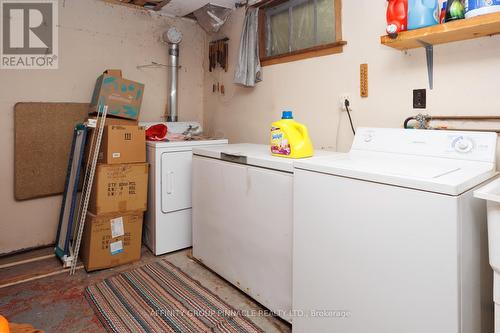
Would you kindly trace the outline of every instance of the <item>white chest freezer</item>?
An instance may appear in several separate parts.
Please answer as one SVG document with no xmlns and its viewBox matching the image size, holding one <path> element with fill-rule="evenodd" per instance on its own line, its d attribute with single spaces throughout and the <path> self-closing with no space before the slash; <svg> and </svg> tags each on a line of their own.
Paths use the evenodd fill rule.
<svg viewBox="0 0 500 333">
<path fill-rule="evenodd" d="M 270 156 L 268 145 L 238 144 L 221 147 L 195 148 L 193 160 L 193 255 L 204 264 L 276 314 L 286 320 L 291 321 L 292 297 L 292 266 L 293 160 Z M 318 152 L 317 155 L 329 155 L 334 153 Z"/>
</svg>

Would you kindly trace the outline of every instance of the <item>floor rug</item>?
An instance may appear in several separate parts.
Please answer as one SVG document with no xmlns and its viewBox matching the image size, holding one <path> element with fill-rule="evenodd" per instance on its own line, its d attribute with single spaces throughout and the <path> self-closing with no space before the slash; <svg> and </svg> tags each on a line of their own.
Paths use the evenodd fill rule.
<svg viewBox="0 0 500 333">
<path fill-rule="evenodd" d="M 193 333 L 213 332 L 218 333 L 263 333 L 241 313 L 230 306 L 168 261 L 161 261 L 132 270 L 104 280 L 87 288 L 85 294 L 95 313 L 108 332 L 124 333 L 129 332 L 137 333 L 141 332 L 154 333 L 166 332 Z"/>
</svg>

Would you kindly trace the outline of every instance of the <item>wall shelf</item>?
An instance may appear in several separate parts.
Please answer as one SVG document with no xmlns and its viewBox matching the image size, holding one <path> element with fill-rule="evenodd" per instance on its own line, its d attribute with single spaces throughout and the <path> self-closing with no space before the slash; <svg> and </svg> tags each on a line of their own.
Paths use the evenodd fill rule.
<svg viewBox="0 0 500 333">
<path fill-rule="evenodd" d="M 426 51 L 427 66 L 430 90 L 433 90 L 433 46 L 436 45 L 472 39 L 500 34 L 500 12 L 455 21 L 426 28 L 418 29 L 399 33 L 396 38 L 392 38 L 386 35 L 381 37 L 381 44 L 391 47 L 398 50 L 406 50 L 424 47 Z"/>
<path fill-rule="evenodd" d="M 405 50 L 417 48 L 425 46 L 425 44 L 434 45 L 449 43 L 459 41 L 472 39 L 500 34 L 500 13 L 494 13 L 466 19 L 454 21 L 447 23 L 425 28 L 402 32 L 396 38 L 392 38 L 386 35 L 381 37 L 381 44 L 400 50 Z"/>
</svg>

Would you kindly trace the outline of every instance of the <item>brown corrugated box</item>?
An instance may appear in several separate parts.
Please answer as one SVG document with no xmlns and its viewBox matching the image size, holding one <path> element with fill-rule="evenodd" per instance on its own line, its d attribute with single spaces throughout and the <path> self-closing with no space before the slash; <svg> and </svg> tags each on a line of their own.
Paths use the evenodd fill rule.
<svg viewBox="0 0 500 333">
<path fill-rule="evenodd" d="M 111 125 L 107 125 L 104 129 L 101 147 L 98 157 L 98 162 L 106 164 L 142 163 L 146 162 L 146 149 L 145 128 L 137 126 Z"/>
<path fill-rule="evenodd" d="M 98 163 L 109 164 L 138 163 L 142 163 L 146 161 L 146 149 L 145 128 L 137 126 L 138 121 L 107 117 L 105 123 L 100 150 L 98 157 Z M 90 143 L 93 141 L 96 131 L 94 128 L 90 133 L 85 152 L 85 161 L 87 161 L 89 156 Z M 95 120 L 95 117 L 88 118 Z"/>
<path fill-rule="evenodd" d="M 81 254 L 81 258 L 87 271 L 109 268 L 139 260 L 141 255 L 143 211 L 112 214 L 97 216 L 88 212 L 87 216 L 82 241 Z"/>
<path fill-rule="evenodd" d="M 108 115 L 106 118 L 105 123 L 106 126 L 111 125 L 125 125 L 127 126 L 138 125 L 138 120 L 126 119 L 121 118 L 117 118 Z M 98 120 L 96 116 L 89 116 L 88 119 Z"/>
<path fill-rule="evenodd" d="M 97 166 L 89 208 L 90 212 L 96 215 L 130 211 L 146 211 L 147 205 L 148 171 L 149 167 L 147 163 L 137 163 L 133 164 L 101 164 Z"/>
</svg>

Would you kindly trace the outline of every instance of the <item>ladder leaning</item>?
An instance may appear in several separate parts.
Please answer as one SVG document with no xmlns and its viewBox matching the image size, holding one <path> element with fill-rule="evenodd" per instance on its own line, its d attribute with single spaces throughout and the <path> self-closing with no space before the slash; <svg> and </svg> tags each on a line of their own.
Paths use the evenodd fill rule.
<svg viewBox="0 0 500 333">
<path fill-rule="evenodd" d="M 108 106 L 99 106 L 96 127 L 96 132 L 93 136 L 89 151 L 89 158 L 87 162 L 85 175 L 79 208 L 77 227 L 76 240 L 75 238 L 73 249 L 74 260 L 72 260 L 70 271 L 70 275 L 74 274 L 76 270 L 78 256 L 86 218 L 93 182 L 100 148 L 108 110 Z"/>
<path fill-rule="evenodd" d="M 70 275 L 74 274 L 77 266 L 79 250 L 83 234 L 88 207 L 94 179 L 105 123 L 109 107 L 100 105 L 98 109 L 97 120 L 89 120 L 85 125 L 79 124 L 75 129 L 71 152 L 68 167 L 68 171 L 61 210 L 57 235 L 55 253 L 63 261 L 63 267 L 70 267 Z M 91 137 L 88 156 L 85 168 L 85 172 L 78 210 L 76 216 L 74 213 L 76 208 L 77 194 L 85 148 L 88 136 L 88 132 L 90 128 L 95 128 L 94 133 Z M 72 225 L 76 222 L 75 229 Z"/>
</svg>

